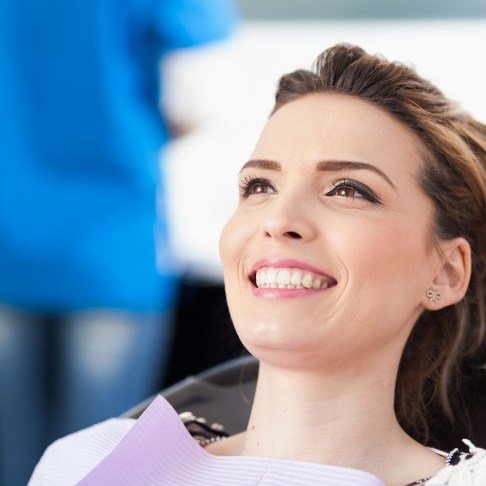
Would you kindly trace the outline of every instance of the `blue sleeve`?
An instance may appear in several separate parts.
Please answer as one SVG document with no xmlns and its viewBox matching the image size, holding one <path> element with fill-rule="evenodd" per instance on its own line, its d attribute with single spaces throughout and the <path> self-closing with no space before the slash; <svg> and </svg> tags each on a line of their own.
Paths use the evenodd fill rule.
<svg viewBox="0 0 486 486">
<path fill-rule="evenodd" d="M 156 35 L 160 40 L 164 51 L 202 44 L 210 41 L 222 39 L 231 34 L 236 25 L 238 17 L 237 9 L 233 0 L 153 0 L 152 20 Z"/>
</svg>

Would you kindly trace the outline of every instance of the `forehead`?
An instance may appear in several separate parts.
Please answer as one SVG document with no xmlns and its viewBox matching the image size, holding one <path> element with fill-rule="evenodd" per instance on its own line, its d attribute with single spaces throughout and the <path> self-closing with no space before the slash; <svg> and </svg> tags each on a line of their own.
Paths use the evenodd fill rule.
<svg viewBox="0 0 486 486">
<path fill-rule="evenodd" d="M 400 171 L 418 173 L 424 148 L 418 136 L 390 114 L 370 102 L 346 95 L 328 93 L 307 95 L 283 106 L 269 119 L 262 132 L 261 136 L 251 158 L 266 158 L 279 161 L 284 167 L 288 164 L 301 164 L 312 163 L 324 159 L 338 159 L 353 160 L 373 163 L 383 169 L 387 168 L 393 172 Z"/>
</svg>

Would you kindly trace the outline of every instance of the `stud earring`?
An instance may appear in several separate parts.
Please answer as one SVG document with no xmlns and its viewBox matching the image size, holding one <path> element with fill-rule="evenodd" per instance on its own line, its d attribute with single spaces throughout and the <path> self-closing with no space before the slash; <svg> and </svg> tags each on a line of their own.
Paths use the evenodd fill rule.
<svg viewBox="0 0 486 486">
<path fill-rule="evenodd" d="M 440 299 L 441 295 L 438 291 L 431 287 L 426 292 L 426 297 L 428 298 L 428 302 L 436 304 Z"/>
</svg>

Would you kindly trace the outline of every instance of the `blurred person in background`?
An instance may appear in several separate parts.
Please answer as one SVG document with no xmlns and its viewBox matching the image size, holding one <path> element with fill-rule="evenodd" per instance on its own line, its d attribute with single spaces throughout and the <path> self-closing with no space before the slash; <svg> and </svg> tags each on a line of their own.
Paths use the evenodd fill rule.
<svg viewBox="0 0 486 486">
<path fill-rule="evenodd" d="M 163 183 L 158 174 L 158 152 L 169 139 L 169 121 L 160 116 L 159 101 L 162 80 L 158 76 L 159 61 L 170 51 L 227 37 L 236 20 L 235 7 L 227 0 L 80 0 L 76 1 L 0 0 L 0 342 L 0 483 L 5 486 L 25 484 L 33 467 L 48 442 L 64 434 L 118 414 L 152 393 L 163 375 L 172 335 L 171 311 L 177 279 L 171 267 L 163 212 L 156 219 L 155 192 L 163 193 Z M 156 269 L 155 240 L 161 255 L 162 268 Z"/>
</svg>

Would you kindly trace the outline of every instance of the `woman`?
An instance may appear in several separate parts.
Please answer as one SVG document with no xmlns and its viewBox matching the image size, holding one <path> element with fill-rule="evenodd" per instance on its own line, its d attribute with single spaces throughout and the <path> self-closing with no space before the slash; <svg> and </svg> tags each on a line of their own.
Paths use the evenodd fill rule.
<svg viewBox="0 0 486 486">
<path fill-rule="evenodd" d="M 192 440 L 169 405 L 159 397 L 135 425 L 120 420 L 104 423 L 51 446 L 34 473 L 31 484 L 43 484 L 68 462 L 72 480 L 86 478 L 80 484 L 284 484 L 448 484 L 453 485 L 486 484 L 486 451 L 470 446 L 470 454 L 445 453 L 427 448 L 429 404 L 437 400 L 452 420 L 455 407 L 452 398 L 461 361 L 475 356 L 484 339 L 486 325 L 484 300 L 486 176 L 486 127 L 471 118 L 409 68 L 367 54 L 356 46 L 336 45 L 319 56 L 314 71 L 297 71 L 281 78 L 274 109 L 251 158 L 240 172 L 240 204 L 221 235 L 221 250 L 228 303 L 236 329 L 245 347 L 261 361 L 257 389 L 247 430 L 223 440 L 215 433 L 204 450 Z"/>
</svg>

